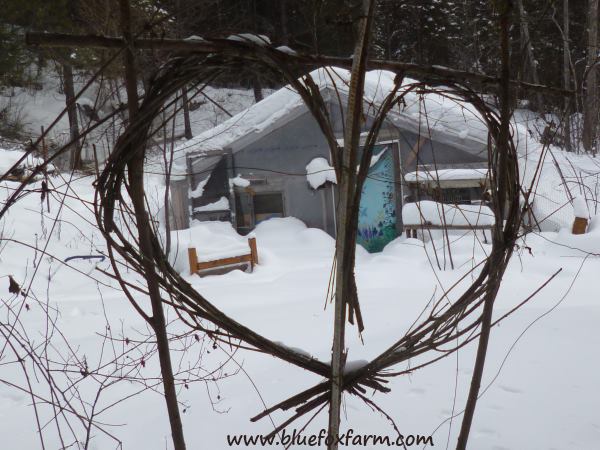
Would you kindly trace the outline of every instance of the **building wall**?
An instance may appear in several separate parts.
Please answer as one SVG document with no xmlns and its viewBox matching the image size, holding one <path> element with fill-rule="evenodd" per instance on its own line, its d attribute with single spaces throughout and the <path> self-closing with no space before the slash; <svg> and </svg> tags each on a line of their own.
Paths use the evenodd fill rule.
<svg viewBox="0 0 600 450">
<path fill-rule="evenodd" d="M 284 215 L 298 218 L 308 226 L 322 229 L 331 235 L 335 236 L 335 186 L 329 184 L 314 191 L 307 182 L 306 173 L 306 165 L 316 157 L 322 157 L 330 161 L 329 148 L 316 121 L 308 110 L 298 117 L 242 148 L 233 150 L 231 173 L 256 182 L 250 187 L 257 192 L 279 192 L 283 193 Z M 382 140 L 398 140 L 399 144 L 402 172 L 414 171 L 417 165 L 435 165 L 439 168 L 454 166 L 464 167 L 484 164 L 488 153 L 482 150 L 482 155 L 476 155 L 448 145 L 422 138 L 413 132 L 401 130 L 390 124 L 386 124 L 381 131 Z M 334 129 L 338 138 L 342 137 L 342 118 L 337 104 L 330 103 L 331 117 Z M 403 179 L 398 175 L 398 183 Z M 365 130 L 369 123 L 367 119 Z"/>
<path fill-rule="evenodd" d="M 476 166 L 480 167 L 487 162 L 487 149 L 483 145 L 480 152 L 475 154 L 450 145 L 435 141 L 432 141 L 425 136 L 420 136 L 413 132 L 402 130 L 398 130 L 398 137 L 400 145 L 402 167 L 405 172 L 410 172 L 416 170 L 417 165 L 435 166 L 439 169 L 455 166 L 463 167 Z"/>
<path fill-rule="evenodd" d="M 264 179 L 265 184 L 257 184 L 256 188 L 264 192 L 281 190 L 284 198 L 284 215 L 295 217 L 305 222 L 307 226 L 323 229 L 331 235 L 334 236 L 334 211 L 331 185 L 315 190 L 309 186 L 306 176 L 306 167 L 313 158 L 322 157 L 330 160 L 328 147 L 315 119 L 308 111 L 295 119 L 233 154 L 233 169 L 236 175 L 240 174 L 246 179 Z"/>
<path fill-rule="evenodd" d="M 169 218 L 171 230 L 177 230 L 189 228 L 190 216 L 189 211 L 188 184 L 188 180 L 179 180 L 175 181 L 171 181 L 170 189 L 169 208 Z"/>
</svg>

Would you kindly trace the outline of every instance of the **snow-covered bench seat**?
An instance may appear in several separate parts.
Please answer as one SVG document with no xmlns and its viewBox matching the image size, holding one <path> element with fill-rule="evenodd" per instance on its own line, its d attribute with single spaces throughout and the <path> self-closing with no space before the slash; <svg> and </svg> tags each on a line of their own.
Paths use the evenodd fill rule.
<svg viewBox="0 0 600 450">
<path fill-rule="evenodd" d="M 402 213 L 403 225 L 408 237 L 417 237 L 417 230 L 484 230 L 491 229 L 496 221 L 492 211 L 489 207 L 482 205 L 453 205 L 440 203 L 432 201 L 420 201 L 413 203 L 408 203 L 403 206 Z"/>
<path fill-rule="evenodd" d="M 423 169 L 418 171 L 405 173 L 405 181 L 408 183 L 418 183 L 429 184 L 438 187 L 475 187 L 487 184 L 489 179 L 489 173 L 487 168 L 481 168 L 477 169 L 473 168 L 455 168 L 453 169 L 445 169 L 433 170 Z"/>
<path fill-rule="evenodd" d="M 238 269 L 243 269 L 252 272 L 256 264 L 258 264 L 258 256 L 256 238 L 248 238 L 249 253 L 239 255 L 223 257 L 214 259 L 210 259 L 199 261 L 196 248 L 188 248 L 188 255 L 191 274 L 197 274 L 201 276 L 227 273 L 227 272 Z"/>
</svg>

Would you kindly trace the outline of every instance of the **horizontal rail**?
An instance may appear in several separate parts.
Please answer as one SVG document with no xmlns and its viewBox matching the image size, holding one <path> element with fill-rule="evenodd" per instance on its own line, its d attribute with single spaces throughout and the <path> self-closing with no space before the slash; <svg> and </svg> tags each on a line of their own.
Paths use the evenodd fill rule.
<svg viewBox="0 0 600 450">
<path fill-rule="evenodd" d="M 143 39 L 139 38 L 132 41 L 133 48 L 144 49 L 166 50 L 197 53 L 209 53 L 224 52 L 241 55 L 245 54 L 249 48 L 267 52 L 276 52 L 279 59 L 300 65 L 311 66 L 334 66 L 350 69 L 353 62 L 352 58 L 296 53 L 286 53 L 269 46 L 264 47 L 248 42 L 223 39 L 199 39 L 195 40 L 167 39 Z M 387 70 L 421 78 L 460 82 L 466 81 L 482 85 L 499 86 L 499 78 L 495 76 L 434 65 L 426 65 L 396 61 L 371 59 L 367 61 L 367 70 Z M 27 32 L 25 38 L 26 45 L 43 47 L 100 48 L 124 48 L 127 43 L 120 37 L 112 37 L 97 35 L 74 35 L 58 33 Z M 530 91 L 552 92 L 559 95 L 573 95 L 573 91 L 551 86 L 529 83 L 517 80 L 510 80 L 511 85 Z"/>
<path fill-rule="evenodd" d="M 249 254 L 239 256 L 226 258 L 225 258 L 203 262 L 197 262 L 197 271 L 225 266 L 244 263 L 252 262 L 252 256 L 253 255 Z"/>
<path fill-rule="evenodd" d="M 236 256 L 199 262 L 195 248 L 188 248 L 188 254 L 190 270 L 191 275 L 204 271 L 221 268 L 225 269 L 229 268 L 233 269 L 242 264 L 250 263 L 250 269 L 253 270 L 254 265 L 258 264 L 258 255 L 256 242 L 256 238 L 249 238 L 248 242 L 250 253 Z"/>
<path fill-rule="evenodd" d="M 435 230 L 487 230 L 492 229 L 494 225 L 446 225 L 448 226 L 440 225 L 427 224 L 419 225 L 409 225 L 403 224 L 404 228 L 408 230 L 418 229 Z"/>
</svg>

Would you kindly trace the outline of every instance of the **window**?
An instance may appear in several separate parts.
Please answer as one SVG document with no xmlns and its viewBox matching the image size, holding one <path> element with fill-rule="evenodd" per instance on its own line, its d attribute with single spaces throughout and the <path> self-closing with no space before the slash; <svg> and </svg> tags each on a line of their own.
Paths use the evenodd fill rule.
<svg viewBox="0 0 600 450">
<path fill-rule="evenodd" d="M 245 235 L 251 231 L 253 227 L 252 216 L 252 199 L 251 195 L 245 192 L 235 192 L 236 210 L 236 223 L 238 231 L 243 235 Z"/>
<path fill-rule="evenodd" d="M 458 204 L 470 204 L 474 201 L 481 200 L 482 196 L 481 189 L 479 188 L 436 188 L 432 190 L 431 195 L 433 199 L 441 203 Z"/>
<path fill-rule="evenodd" d="M 281 193 L 258 193 L 253 196 L 254 217 L 255 225 L 270 218 L 279 217 L 284 217 L 283 198 Z"/>
</svg>

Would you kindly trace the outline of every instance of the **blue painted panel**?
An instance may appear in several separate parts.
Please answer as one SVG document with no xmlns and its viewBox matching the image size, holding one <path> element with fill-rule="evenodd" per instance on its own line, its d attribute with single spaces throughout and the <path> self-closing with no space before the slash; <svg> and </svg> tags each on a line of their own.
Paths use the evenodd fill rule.
<svg viewBox="0 0 600 450">
<path fill-rule="evenodd" d="M 382 251 L 386 244 L 398 236 L 396 229 L 396 215 L 395 198 L 393 146 L 388 145 L 375 146 L 373 158 L 379 158 L 375 164 L 369 169 L 368 177 L 363 186 L 359 210 L 357 242 L 371 253 Z"/>
</svg>

